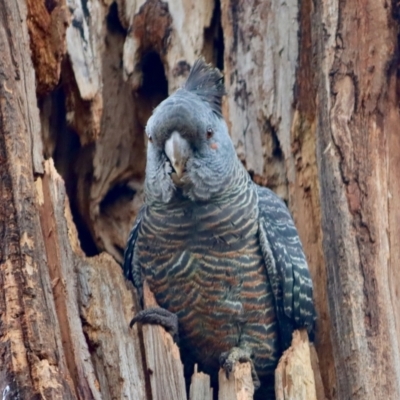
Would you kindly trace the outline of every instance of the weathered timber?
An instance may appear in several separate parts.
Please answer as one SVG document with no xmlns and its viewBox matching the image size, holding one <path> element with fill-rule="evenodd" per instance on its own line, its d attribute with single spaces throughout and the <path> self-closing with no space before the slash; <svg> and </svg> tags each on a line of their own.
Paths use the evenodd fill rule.
<svg viewBox="0 0 400 400">
<path fill-rule="evenodd" d="M 190 390 L 189 395 L 189 400 L 213 400 L 213 390 L 210 386 L 210 376 L 202 372 L 198 372 L 198 367 L 196 363 L 195 367 L 194 372 L 191 378 Z"/>
<path fill-rule="evenodd" d="M 275 372 L 275 388 L 276 400 L 324 400 L 317 398 L 313 368 L 311 362 L 310 350 L 307 333 L 308 332 L 296 330 L 293 334 L 292 346 L 287 350 L 281 358 Z"/>
<path fill-rule="evenodd" d="M 328 311 L 325 261 L 322 248 L 320 197 L 316 152 L 316 114 L 315 63 L 312 42 L 312 29 L 313 8 L 311 0 L 298 1 L 291 0 L 284 3 L 252 0 L 241 1 L 221 0 L 221 21 L 224 34 L 224 71 L 227 94 L 225 105 L 225 115 L 238 155 L 257 183 L 268 186 L 286 200 L 294 218 L 310 267 L 310 272 L 315 283 L 314 297 L 318 314 L 316 347 L 321 359 L 321 372 L 328 396 L 334 398 L 336 381 L 330 332 L 332 328 Z"/>
<path fill-rule="evenodd" d="M 364 2 L 318 2 L 315 12 L 313 39 L 317 56 L 318 101 L 316 105 L 318 118 L 316 135 L 318 168 L 321 193 L 321 208 L 324 256 L 327 268 L 328 296 L 332 326 L 331 333 L 337 377 L 337 399 L 400 399 L 400 350 L 399 277 L 396 259 L 399 253 L 398 230 L 392 228 L 399 216 L 400 206 L 396 195 L 399 191 L 398 165 L 400 152 L 398 129 L 400 118 L 398 107 L 398 4 L 368 0 Z"/>
<path fill-rule="evenodd" d="M 163 327 L 149 324 L 145 324 L 142 328 L 146 360 L 146 371 L 149 376 L 151 388 L 152 399 L 157 400 L 170 399 L 183 400 L 187 400 L 183 368 L 178 347 L 174 342 L 170 334 L 166 332 Z M 157 306 L 154 296 L 145 281 L 143 290 L 144 304 L 145 308 Z"/>
<path fill-rule="evenodd" d="M 253 400 L 254 388 L 251 372 L 251 367 L 250 363 L 236 363 L 233 368 L 233 371 L 229 374 L 229 378 L 226 377 L 226 372 L 221 368 L 218 375 L 219 385 L 218 400 Z"/>
<path fill-rule="evenodd" d="M 133 312 L 132 292 L 124 286 L 121 269 L 112 259 L 104 255 L 99 261 L 86 259 L 81 249 L 70 213 L 63 180 L 55 170 L 51 160 L 43 164 L 42 143 L 39 135 L 40 123 L 38 110 L 36 105 L 34 72 L 29 55 L 29 43 L 26 27 L 26 9 L 23 3 L 2 1 L 0 5 L 0 44 L 2 55 L 0 62 L 0 191 L 1 245 L 0 258 L 1 312 L 0 345 L 1 349 L 0 376 L 0 392 L 4 398 L 109 399 L 131 393 L 132 398 L 144 398 L 143 375 L 140 352 L 137 345 L 137 332 L 129 330 L 127 315 Z M 103 320 L 97 342 L 89 334 L 86 339 L 82 325 L 83 311 L 91 306 Z M 101 292 L 97 298 L 106 298 L 107 288 L 110 294 L 115 290 L 123 294 L 112 297 L 107 306 L 96 304 L 96 293 Z M 88 279 L 98 266 L 110 274 L 104 273 L 103 287 L 94 279 Z M 77 293 L 79 267 L 82 266 L 79 282 L 86 290 L 86 304 Z M 94 363 L 88 347 L 93 344 L 97 345 L 93 360 L 98 354 L 103 363 Z M 100 372 L 114 363 L 112 370 L 105 382 Z M 115 352 L 116 343 L 122 347 Z M 94 322 L 86 315 L 86 322 Z M 117 321 L 123 332 L 119 333 Z M 119 382 L 125 379 L 125 386 Z"/>
<path fill-rule="evenodd" d="M 381 1 L 349 2 L 303 0 L 283 2 L 233 1 L 89 0 L 0 1 L 0 395 L 51 398 L 136 398 L 149 400 L 153 392 L 162 393 L 145 365 L 167 356 L 163 371 L 156 371 L 162 382 L 176 373 L 177 383 L 167 383 L 176 393 L 185 393 L 178 355 L 169 335 L 155 327 L 143 327 L 143 340 L 139 328 L 128 329 L 129 320 L 137 310 L 134 290 L 123 278 L 120 268 L 104 251 L 120 262 L 127 235 L 143 199 L 142 187 L 146 145 L 143 129 L 153 108 L 182 83 L 195 59 L 201 54 L 224 70 L 228 95 L 223 108 L 239 156 L 257 182 L 271 187 L 287 202 L 295 220 L 313 276 L 318 316 L 315 349 L 310 347 L 317 399 L 400 399 L 400 274 L 395 262 L 400 254 L 398 229 L 400 185 L 398 174 L 400 163 L 398 65 L 398 3 Z M 193 378 L 201 387 L 207 397 L 207 379 L 198 372 Z"/>
<path fill-rule="evenodd" d="M 56 398 L 75 399 L 76 393 L 68 368 L 62 345 L 62 340 L 58 324 L 50 279 L 47 266 L 47 260 L 35 196 L 34 173 L 43 172 L 39 114 L 37 109 L 34 71 L 30 57 L 29 44 L 26 22 L 26 8 L 23 2 L 1 0 L 0 6 L 0 208 L 0 393 L 6 393 L 9 398 L 32 398 L 36 396 L 44 396 Z"/>
</svg>

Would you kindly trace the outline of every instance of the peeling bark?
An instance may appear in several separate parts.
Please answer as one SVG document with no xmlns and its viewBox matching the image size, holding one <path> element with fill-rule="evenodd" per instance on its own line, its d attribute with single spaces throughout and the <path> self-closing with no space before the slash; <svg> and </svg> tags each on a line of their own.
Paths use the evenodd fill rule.
<svg viewBox="0 0 400 400">
<path fill-rule="evenodd" d="M 65 43 L 66 30 L 69 24 L 69 14 L 64 0 L 57 0 L 49 1 L 41 0 L 37 1 L 33 0 L 27 0 L 27 25 L 31 41 L 32 61 L 35 67 L 37 91 L 39 95 L 47 93 L 54 89 L 59 82 L 61 70 L 61 63 L 66 51 L 66 41 Z"/>
<path fill-rule="evenodd" d="M 316 13 L 320 29 L 316 32 L 319 72 L 317 145 L 321 191 L 322 226 L 324 234 L 324 251 L 328 275 L 328 298 L 333 326 L 331 332 L 333 340 L 337 378 L 338 398 L 364 399 L 369 398 L 397 399 L 400 395 L 400 370 L 397 295 L 392 298 L 393 288 L 398 283 L 392 273 L 391 239 L 395 234 L 389 222 L 396 212 L 390 199 L 392 181 L 393 167 L 390 162 L 399 147 L 390 145 L 398 122 L 398 101 L 395 85 L 396 68 L 388 68 L 393 61 L 397 42 L 397 33 L 389 6 L 384 7 L 384 2 L 368 1 L 362 5 L 357 3 L 339 4 L 333 3 L 331 7 L 325 2 L 319 5 Z"/>
<path fill-rule="evenodd" d="M 1 366 L 0 393 L 7 393 L 10 398 L 31 398 L 39 395 L 56 398 L 63 395 L 66 400 L 76 398 L 63 350 L 48 270 L 44 242 L 42 235 L 35 197 L 34 172 L 43 171 L 40 161 L 42 157 L 39 144 L 33 145 L 34 139 L 38 140 L 39 114 L 36 107 L 34 71 L 30 60 L 26 24 L 20 25 L 20 21 L 26 21 L 26 9 L 11 1 L 2 1 L 0 9 L 0 49 L 2 56 L 0 60 L 0 175 L 0 217 L 1 221 L 0 282 L 1 289 L 0 306 L 0 342 Z"/>
<path fill-rule="evenodd" d="M 0 7 L 0 43 L 2 54 L 0 65 L 0 129 L 1 190 L 0 211 L 1 224 L 0 281 L 2 295 L 0 302 L 0 342 L 1 352 L 0 392 L 7 398 L 24 398 L 103 399 L 134 390 L 134 398 L 145 398 L 143 372 L 137 331 L 129 332 L 126 316 L 134 311 L 132 293 L 124 287 L 120 266 L 104 255 L 99 261 L 87 259 L 82 252 L 70 214 L 63 181 L 55 170 L 51 161 L 42 164 L 42 143 L 37 131 L 40 126 L 39 113 L 36 105 L 34 72 L 29 55 L 29 45 L 26 27 L 26 9 L 13 2 L 3 1 Z M 119 307 L 113 307 L 101 313 L 102 317 L 114 316 L 103 321 L 100 338 L 94 339 L 89 328 L 87 335 L 92 341 L 86 339 L 82 323 L 85 307 L 101 310 L 101 302 L 93 305 L 93 293 L 102 292 L 97 297 L 99 301 L 112 287 L 117 288 L 120 298 Z M 88 265 L 110 269 L 109 279 L 103 287 L 91 282 Z M 92 297 L 90 305 L 77 296 L 78 277 L 80 283 Z M 90 346 L 97 342 L 97 351 L 102 359 L 101 365 L 93 363 Z M 119 366 L 103 373 L 107 376 L 105 383 L 101 372 L 107 368 L 107 363 Z M 119 334 L 115 321 L 119 321 L 122 330 Z M 94 324 L 87 314 L 85 322 Z M 120 384 L 121 378 L 126 380 L 126 387 Z M 124 345 L 124 336 L 127 349 L 115 347 Z M 117 335 L 104 335 L 108 331 Z"/>
</svg>

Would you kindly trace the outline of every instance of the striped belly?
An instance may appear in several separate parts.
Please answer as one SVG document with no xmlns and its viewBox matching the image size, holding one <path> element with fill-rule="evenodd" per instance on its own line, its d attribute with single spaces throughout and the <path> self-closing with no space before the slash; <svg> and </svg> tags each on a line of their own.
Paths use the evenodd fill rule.
<svg viewBox="0 0 400 400">
<path fill-rule="evenodd" d="M 183 346 L 191 353 L 196 362 L 210 368 L 217 368 L 219 355 L 235 346 L 247 345 L 253 350 L 255 356 L 254 363 L 260 376 L 271 373 L 276 364 L 278 355 L 277 330 L 273 296 L 267 277 L 258 240 L 257 212 L 249 213 L 249 209 L 229 211 L 228 207 L 214 207 L 207 205 L 205 209 L 195 209 L 191 208 L 180 207 L 167 215 L 149 215 L 148 223 L 143 225 L 139 236 L 147 239 L 138 241 L 139 258 L 141 262 L 141 266 L 159 305 L 178 315 L 181 341 Z"/>
</svg>

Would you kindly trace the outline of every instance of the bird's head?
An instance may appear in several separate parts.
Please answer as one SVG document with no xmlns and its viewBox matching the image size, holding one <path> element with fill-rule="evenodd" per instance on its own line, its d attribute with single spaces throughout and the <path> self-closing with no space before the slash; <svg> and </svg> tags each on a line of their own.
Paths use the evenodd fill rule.
<svg viewBox="0 0 400 400">
<path fill-rule="evenodd" d="M 204 201 L 227 190 L 232 183 L 232 174 L 236 158 L 236 154 L 228 132 L 227 126 L 222 116 L 221 103 L 224 90 L 221 73 L 216 69 L 205 63 L 204 59 L 200 59 L 195 62 L 185 85 L 165 100 L 155 109 L 146 126 L 146 132 L 148 139 L 146 178 L 146 192 L 148 197 L 158 201 L 169 202 L 177 192 L 194 201 Z"/>
</svg>

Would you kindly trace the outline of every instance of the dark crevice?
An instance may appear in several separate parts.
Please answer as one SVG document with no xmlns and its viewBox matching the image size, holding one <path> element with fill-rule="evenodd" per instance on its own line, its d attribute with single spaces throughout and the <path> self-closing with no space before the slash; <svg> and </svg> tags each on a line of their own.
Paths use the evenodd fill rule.
<svg viewBox="0 0 400 400">
<path fill-rule="evenodd" d="M 119 20 L 118 6 L 116 2 L 114 2 L 110 6 L 106 21 L 107 21 L 107 26 L 108 30 L 110 33 L 126 35 L 127 31 L 122 25 L 120 19 Z"/>
<path fill-rule="evenodd" d="M 214 13 L 213 17 L 216 20 L 217 28 L 216 36 L 214 40 L 214 44 L 216 53 L 216 65 L 222 72 L 224 68 L 224 50 L 225 52 L 224 43 L 224 39 L 222 26 L 221 19 L 221 7 L 220 0 L 216 0 Z"/>
<path fill-rule="evenodd" d="M 152 98 L 157 101 L 160 98 L 160 102 L 168 96 L 168 83 L 165 74 L 164 68 L 159 54 L 154 51 L 150 51 L 143 55 L 141 62 L 141 67 L 143 76 L 142 81 L 142 85 L 137 93 L 142 96 L 148 99 Z"/>
<path fill-rule="evenodd" d="M 45 0 L 45 6 L 49 14 L 52 12 L 57 5 L 59 3 L 55 0 Z"/>
<path fill-rule="evenodd" d="M 90 14 L 88 6 L 88 0 L 82 0 L 81 5 L 82 3 L 82 9 L 86 20 L 88 21 L 90 17 Z"/>
<path fill-rule="evenodd" d="M 397 99 L 400 99 L 400 2 L 397 0 L 392 0 L 392 16 L 396 31 L 397 31 L 397 40 L 395 49 L 392 60 L 388 66 L 388 77 L 392 76 L 392 73 L 396 74 L 396 95 Z"/>
<path fill-rule="evenodd" d="M 220 0 L 216 0 L 212 18 L 209 28 L 204 29 L 204 44 L 202 52 L 207 62 L 210 62 L 222 71 L 224 68 L 224 46 L 223 33 L 221 21 L 221 7 Z"/>
<path fill-rule="evenodd" d="M 119 183 L 110 189 L 106 195 L 103 199 L 100 204 L 100 211 L 103 212 L 109 206 L 113 204 L 118 200 L 122 198 L 126 199 L 126 201 L 132 201 L 136 193 L 136 190 L 123 183 Z"/>
<path fill-rule="evenodd" d="M 39 104 L 42 120 L 42 125 L 46 124 L 48 134 L 43 139 L 45 148 L 44 149 L 46 158 L 53 157 L 55 168 L 64 180 L 67 194 L 70 201 L 71 212 L 76 226 L 81 246 L 86 255 L 91 256 L 98 254 L 99 252 L 92 237 L 91 233 L 79 212 L 76 201 L 77 185 L 77 180 L 76 161 L 83 150 L 80 143 L 79 137 L 75 131 L 68 126 L 66 119 L 67 110 L 66 109 L 65 87 L 61 83 L 60 87 L 41 100 Z"/>
<path fill-rule="evenodd" d="M 142 75 L 142 83 L 141 85 L 135 94 L 136 98 L 137 112 L 137 120 L 143 130 L 154 108 L 162 101 L 168 97 L 168 82 L 166 78 L 163 64 L 160 56 L 155 50 L 150 50 L 143 54 L 140 64 L 140 67 Z"/>
<path fill-rule="evenodd" d="M 95 143 L 90 143 L 81 147 L 81 139 L 76 130 L 85 129 L 85 119 L 92 111 L 92 103 L 83 101 L 79 96 L 79 90 L 76 83 L 70 62 L 67 60 L 63 63 L 60 86 L 46 98 L 42 100 L 40 105 L 42 117 L 42 121 L 48 125 L 48 137 L 45 141 L 45 153 L 47 158 L 53 157 L 55 167 L 64 180 L 74 223 L 76 227 L 81 247 L 85 254 L 90 257 L 98 254 L 103 250 L 101 242 L 96 243 L 92 224 L 90 195 L 93 184 L 93 161 L 95 153 Z M 108 71 L 118 65 L 122 66 L 122 47 L 120 52 L 115 51 L 116 44 L 123 44 L 126 32 L 119 19 L 118 7 L 115 1 L 110 7 L 106 20 L 107 24 L 106 45 L 113 46 L 113 51 L 105 51 L 104 58 L 105 66 L 103 71 Z M 156 96 L 159 91 L 166 97 L 168 89 L 163 67 L 160 60 L 153 57 L 144 57 L 144 86 L 141 91 L 149 97 Z M 131 203 L 136 193 L 128 184 L 117 182 L 105 195 L 99 206 L 100 212 L 99 218 L 107 217 L 112 219 L 115 209 L 121 207 L 121 199 L 126 203 Z M 114 86 L 110 89 L 110 85 L 115 85 L 115 78 L 111 73 L 104 77 L 103 94 L 112 91 Z M 76 109 L 73 121 L 67 122 L 66 117 L 71 106 Z M 89 18 L 87 6 L 87 1 L 83 1 L 82 6 L 85 18 Z M 113 122 L 104 109 L 102 114 L 107 118 L 108 130 Z M 117 252 L 123 253 L 122 243 L 118 243 Z M 104 101 L 104 108 L 108 107 L 108 101 Z M 126 94 L 133 95 L 127 89 Z M 137 102 L 141 103 L 141 95 Z M 105 129 L 103 121 L 101 129 Z M 158 75 L 162 77 L 157 80 Z"/>
<path fill-rule="evenodd" d="M 276 130 L 271 126 L 270 133 L 271 131 L 272 143 L 272 150 L 273 148 L 272 155 L 273 157 L 281 162 L 284 162 L 284 158 L 282 150 L 277 134 Z"/>
</svg>

